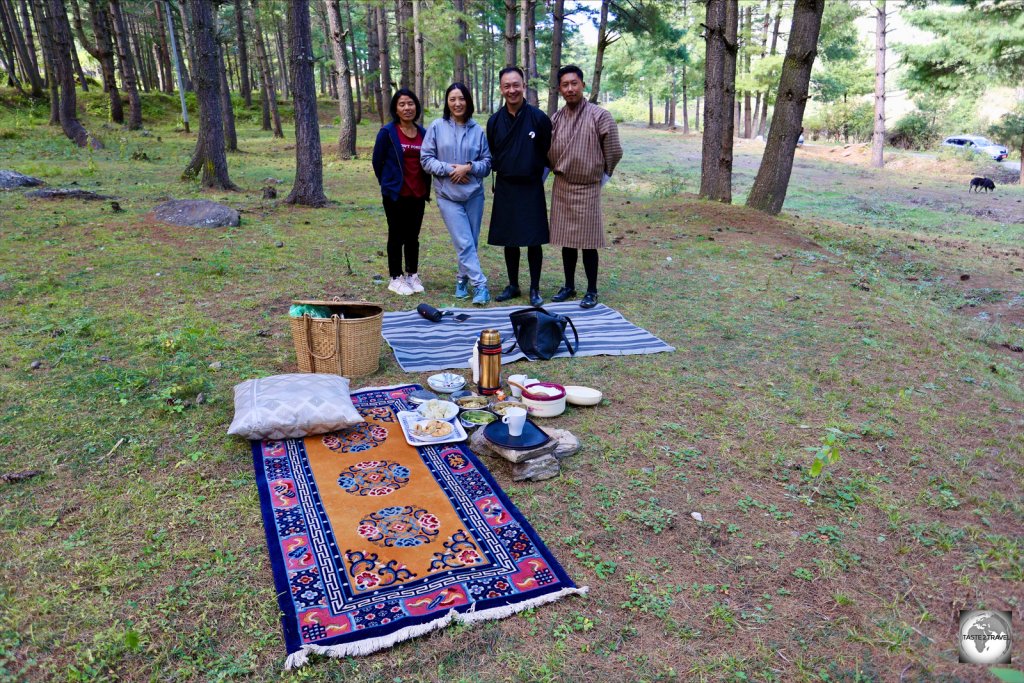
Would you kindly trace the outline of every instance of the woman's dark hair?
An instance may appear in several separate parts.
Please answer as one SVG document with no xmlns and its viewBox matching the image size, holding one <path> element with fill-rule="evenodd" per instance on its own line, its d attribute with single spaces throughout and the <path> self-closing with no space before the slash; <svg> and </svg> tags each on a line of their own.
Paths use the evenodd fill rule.
<svg viewBox="0 0 1024 683">
<path fill-rule="evenodd" d="M 458 81 L 449 86 L 445 92 L 444 97 L 443 118 L 448 121 L 451 117 L 451 112 L 448 103 L 448 96 L 453 90 L 458 89 L 466 100 L 466 120 L 472 118 L 474 111 L 474 106 L 472 97 L 468 87 Z"/>
<path fill-rule="evenodd" d="M 422 109 L 420 101 L 414 92 L 408 88 L 400 88 L 393 96 L 390 103 L 390 112 L 393 122 L 398 123 L 399 119 L 397 108 L 398 101 L 402 95 L 409 97 L 414 102 L 416 109 L 416 114 L 414 121 L 419 120 L 422 113 Z"/>
<path fill-rule="evenodd" d="M 503 76 L 509 73 L 517 73 L 525 84 L 525 76 L 523 70 L 517 66 L 511 65 L 505 67 L 499 71 L 498 78 L 499 83 Z"/>
<path fill-rule="evenodd" d="M 575 73 L 581 82 L 584 82 L 584 75 L 580 67 L 573 65 L 568 65 L 558 69 L 556 82 L 559 83 L 564 76 L 569 73 Z"/>
</svg>

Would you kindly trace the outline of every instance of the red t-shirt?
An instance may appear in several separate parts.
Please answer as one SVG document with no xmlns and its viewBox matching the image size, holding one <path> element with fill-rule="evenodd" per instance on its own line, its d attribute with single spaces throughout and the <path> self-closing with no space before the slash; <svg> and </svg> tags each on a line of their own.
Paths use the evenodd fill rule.
<svg viewBox="0 0 1024 683">
<path fill-rule="evenodd" d="M 423 135 L 417 130 L 415 138 L 410 138 L 405 135 L 400 127 L 396 127 L 403 152 L 403 182 L 399 197 L 425 198 L 427 193 L 425 174 L 420 163 L 420 157 L 423 140 Z"/>
</svg>

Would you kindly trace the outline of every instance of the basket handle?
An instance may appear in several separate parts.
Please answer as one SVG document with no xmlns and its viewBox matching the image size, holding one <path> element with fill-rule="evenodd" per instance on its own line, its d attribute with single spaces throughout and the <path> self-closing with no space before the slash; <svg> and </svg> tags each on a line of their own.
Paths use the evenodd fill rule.
<svg viewBox="0 0 1024 683">
<path fill-rule="evenodd" d="M 340 330 L 338 322 L 339 320 L 336 316 L 332 316 L 335 330 L 336 347 L 329 353 L 322 356 L 313 352 L 310 336 L 311 334 L 311 326 L 312 318 L 307 314 L 303 314 L 304 319 L 305 343 L 307 353 L 313 358 L 319 360 L 328 360 L 337 354 L 340 347 Z"/>
</svg>

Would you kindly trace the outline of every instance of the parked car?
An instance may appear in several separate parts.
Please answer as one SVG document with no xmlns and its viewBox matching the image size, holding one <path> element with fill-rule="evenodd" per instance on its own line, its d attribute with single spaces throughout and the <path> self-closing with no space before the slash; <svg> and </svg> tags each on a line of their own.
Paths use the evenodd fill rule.
<svg viewBox="0 0 1024 683">
<path fill-rule="evenodd" d="M 982 136 L 970 135 L 957 135 L 948 137 L 942 142 L 942 146 L 948 146 L 968 149 L 974 152 L 987 155 L 996 161 L 1003 161 L 1008 155 L 1008 149 L 1004 146 L 995 143 Z"/>
</svg>

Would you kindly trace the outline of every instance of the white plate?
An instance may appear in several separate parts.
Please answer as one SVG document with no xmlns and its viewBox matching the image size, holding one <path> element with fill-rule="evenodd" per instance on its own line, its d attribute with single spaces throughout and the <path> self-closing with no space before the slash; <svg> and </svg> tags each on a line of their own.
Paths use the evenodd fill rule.
<svg viewBox="0 0 1024 683">
<path fill-rule="evenodd" d="M 442 373 L 430 376 L 427 380 L 429 386 L 436 391 L 443 393 L 450 393 L 462 389 L 466 384 L 466 379 L 460 375 L 453 373 Z"/>
<path fill-rule="evenodd" d="M 445 438 L 435 439 L 421 439 L 414 434 L 413 428 L 416 423 L 424 420 L 423 416 L 416 412 L 410 411 L 401 411 L 396 414 L 407 442 L 412 446 L 419 447 L 459 442 L 467 439 L 467 433 L 461 424 L 456 421 L 453 424 L 453 430 L 452 434 Z"/>
</svg>

